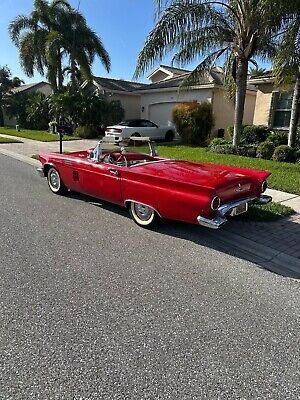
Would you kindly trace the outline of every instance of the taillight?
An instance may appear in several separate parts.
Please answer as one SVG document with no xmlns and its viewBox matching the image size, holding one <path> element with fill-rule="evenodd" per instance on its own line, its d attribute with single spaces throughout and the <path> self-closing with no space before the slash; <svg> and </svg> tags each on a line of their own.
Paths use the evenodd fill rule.
<svg viewBox="0 0 300 400">
<path fill-rule="evenodd" d="M 261 191 L 262 193 L 265 192 L 268 186 L 267 183 L 267 181 L 264 181 L 261 186 Z"/>
<path fill-rule="evenodd" d="M 211 209 L 215 211 L 216 210 L 219 208 L 220 204 L 220 198 L 218 196 L 214 196 L 211 202 Z"/>
<path fill-rule="evenodd" d="M 113 132 L 118 133 L 122 133 L 122 129 L 116 128 L 115 129 L 114 127 Z"/>
</svg>

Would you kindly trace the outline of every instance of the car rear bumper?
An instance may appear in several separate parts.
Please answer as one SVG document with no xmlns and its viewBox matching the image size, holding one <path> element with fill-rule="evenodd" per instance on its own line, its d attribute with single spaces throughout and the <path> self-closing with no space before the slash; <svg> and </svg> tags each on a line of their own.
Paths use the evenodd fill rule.
<svg viewBox="0 0 300 400">
<path fill-rule="evenodd" d="M 219 207 L 216 214 L 215 218 L 207 218 L 202 216 L 198 216 L 197 219 L 199 225 L 207 227 L 214 229 L 218 229 L 227 222 L 226 216 L 230 215 L 230 214 L 235 208 L 244 204 L 248 204 L 253 203 L 264 205 L 270 203 L 272 200 L 272 196 L 262 195 L 259 197 L 253 197 L 241 199 L 224 204 Z"/>
</svg>

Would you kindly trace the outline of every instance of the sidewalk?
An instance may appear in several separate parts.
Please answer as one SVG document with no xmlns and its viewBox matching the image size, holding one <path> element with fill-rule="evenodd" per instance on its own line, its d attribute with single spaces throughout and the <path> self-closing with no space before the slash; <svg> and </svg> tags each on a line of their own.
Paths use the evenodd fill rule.
<svg viewBox="0 0 300 400">
<path fill-rule="evenodd" d="M 274 201 L 289 206 L 298 213 L 288 218 L 283 218 L 274 222 L 247 222 L 232 218 L 222 229 L 217 231 L 205 230 L 207 235 L 222 243 L 228 248 L 236 249 L 238 257 L 245 257 L 269 269 L 284 276 L 300 278 L 300 196 L 271 189 L 268 189 L 266 193 L 272 196 Z M 26 139 L 20 139 L 25 143 L 17 144 L 0 144 L 0 153 L 11 157 L 36 167 L 40 165 L 39 161 L 32 159 L 31 155 L 39 153 L 41 151 L 58 151 L 59 147 L 59 142 L 39 142 Z M 78 140 L 72 141 L 64 142 L 64 151 L 74 151 L 94 147 L 98 140 Z"/>
</svg>

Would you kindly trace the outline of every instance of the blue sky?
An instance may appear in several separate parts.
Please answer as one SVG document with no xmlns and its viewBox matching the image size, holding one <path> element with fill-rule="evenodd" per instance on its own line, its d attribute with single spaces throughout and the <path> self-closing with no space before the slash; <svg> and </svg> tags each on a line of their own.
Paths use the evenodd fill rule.
<svg viewBox="0 0 300 400">
<path fill-rule="evenodd" d="M 86 18 L 90 26 L 98 33 L 111 57 L 112 65 L 112 69 L 109 76 L 101 65 L 100 61 L 96 61 L 93 68 L 94 75 L 131 80 L 135 67 L 138 54 L 142 48 L 147 35 L 154 25 L 154 0 L 80 0 L 80 10 Z M 33 0 L 7 0 L 1 3 L 0 26 L 0 66 L 5 65 L 9 66 L 14 76 L 19 76 L 27 82 L 41 80 L 40 76 L 37 73 L 34 78 L 29 78 L 25 76 L 19 64 L 18 52 L 16 48 L 10 40 L 8 33 L 8 25 L 10 21 L 20 14 L 29 14 L 32 9 Z M 70 0 L 70 3 L 77 8 L 79 0 Z M 168 64 L 171 60 L 168 58 L 162 61 Z M 145 77 L 140 80 L 145 82 Z"/>
</svg>

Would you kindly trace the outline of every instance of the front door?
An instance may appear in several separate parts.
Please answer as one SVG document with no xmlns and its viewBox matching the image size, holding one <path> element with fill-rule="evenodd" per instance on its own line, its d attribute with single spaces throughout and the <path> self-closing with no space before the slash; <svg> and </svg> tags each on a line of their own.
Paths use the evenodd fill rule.
<svg viewBox="0 0 300 400">
<path fill-rule="evenodd" d="M 117 166 L 110 164 L 102 162 L 101 163 L 89 160 L 84 162 L 84 168 L 79 172 L 81 175 L 80 181 L 81 183 L 81 191 L 86 194 L 98 198 L 114 203 L 119 204 L 123 204 L 122 196 L 121 191 L 121 181 L 122 167 Z"/>
</svg>

